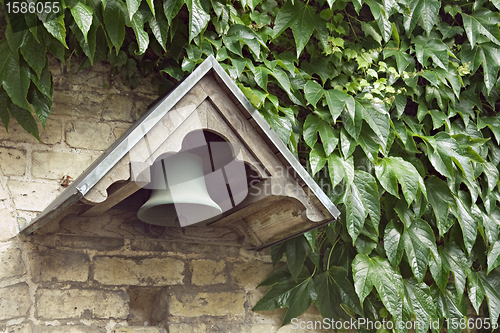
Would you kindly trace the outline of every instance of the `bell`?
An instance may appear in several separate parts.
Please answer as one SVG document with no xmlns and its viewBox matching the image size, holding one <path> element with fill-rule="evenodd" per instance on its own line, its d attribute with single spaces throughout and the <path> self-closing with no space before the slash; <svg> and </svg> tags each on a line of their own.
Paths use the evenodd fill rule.
<svg viewBox="0 0 500 333">
<path fill-rule="evenodd" d="M 151 195 L 147 202 L 138 210 L 137 217 L 142 221 L 149 224 L 163 226 L 179 226 L 183 227 L 216 218 L 222 214 L 222 210 L 211 198 L 207 190 L 204 174 L 202 159 L 198 156 L 188 152 L 182 152 L 163 158 L 158 158 L 151 168 L 153 186 L 153 190 Z"/>
</svg>

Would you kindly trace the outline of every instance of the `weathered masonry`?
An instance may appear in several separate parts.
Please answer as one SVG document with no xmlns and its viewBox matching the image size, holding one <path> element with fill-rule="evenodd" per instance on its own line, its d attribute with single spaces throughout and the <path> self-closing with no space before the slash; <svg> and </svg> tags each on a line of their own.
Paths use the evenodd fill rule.
<svg viewBox="0 0 500 333">
<path fill-rule="evenodd" d="M 253 251 L 329 222 L 338 217 L 338 211 L 281 142 L 213 58 L 209 58 L 173 92 L 159 101 L 143 114 L 154 99 L 154 88 L 145 84 L 136 91 L 131 91 L 114 81 L 110 69 L 101 64 L 77 73 L 70 64 L 51 63 L 55 86 L 54 110 L 39 143 L 12 123 L 8 133 L 0 128 L 0 332 L 34 333 L 57 332 L 135 332 L 139 333 L 178 332 L 292 332 L 291 326 L 280 328 L 283 312 L 255 313 L 250 310 L 266 290 L 254 289 L 273 269 L 266 251 Z M 229 142 L 232 148 L 231 159 L 244 165 L 245 184 L 249 192 L 237 198 L 230 176 L 225 178 L 230 196 L 215 200 L 222 212 L 209 222 L 185 227 L 151 225 L 137 219 L 137 211 L 148 200 L 151 190 L 145 186 L 152 178 L 151 167 L 160 155 L 183 151 L 186 137 L 195 133 L 210 143 Z M 302 317 L 306 320 L 318 319 L 317 309 L 312 308 Z"/>
</svg>

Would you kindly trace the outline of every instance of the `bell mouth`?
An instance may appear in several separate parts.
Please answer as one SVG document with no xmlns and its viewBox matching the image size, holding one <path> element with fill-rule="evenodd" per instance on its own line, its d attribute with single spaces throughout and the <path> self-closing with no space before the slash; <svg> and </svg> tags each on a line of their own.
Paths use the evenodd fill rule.
<svg viewBox="0 0 500 333">
<path fill-rule="evenodd" d="M 149 224 L 167 227 L 174 227 L 178 226 L 183 227 L 199 223 L 206 224 L 220 217 L 222 213 L 221 208 L 212 207 L 202 204 L 191 203 L 187 204 L 166 204 L 157 206 L 149 205 L 144 205 L 137 214 L 137 217 L 142 221 Z"/>
</svg>

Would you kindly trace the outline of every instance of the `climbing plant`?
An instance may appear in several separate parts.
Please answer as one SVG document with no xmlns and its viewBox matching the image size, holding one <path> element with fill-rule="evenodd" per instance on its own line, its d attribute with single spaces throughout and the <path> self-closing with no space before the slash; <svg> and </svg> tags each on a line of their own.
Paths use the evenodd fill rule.
<svg viewBox="0 0 500 333">
<path fill-rule="evenodd" d="M 340 319 L 365 318 L 394 323 L 416 321 L 416 332 L 437 331 L 444 325 L 451 333 L 480 326 L 488 330 L 496 327 L 500 311 L 499 167 L 500 155 L 499 77 L 500 57 L 500 1 L 430 0 L 169 0 L 62 0 L 53 5 L 50 13 L 43 14 L 28 10 L 35 0 L 28 0 L 25 13 L 14 15 L 13 1 L 1 0 L 5 13 L 0 30 L 4 37 L 0 42 L 0 119 L 7 129 L 12 118 L 38 139 L 37 118 L 43 127 L 51 111 L 53 88 L 47 55 L 65 62 L 76 58 L 83 68 L 104 60 L 110 63 L 126 85 L 134 89 L 145 76 L 153 78 L 161 94 L 167 92 L 209 55 L 213 55 L 342 212 L 340 220 L 271 248 L 276 269 L 261 285 L 269 290 L 255 305 L 254 311 L 288 308 L 282 324 L 287 324 L 314 303 L 323 317 Z M 468 303 L 483 320 L 466 317 Z M 387 327 L 406 332 L 407 325 Z M 439 320 L 439 328 L 429 324 Z"/>
</svg>

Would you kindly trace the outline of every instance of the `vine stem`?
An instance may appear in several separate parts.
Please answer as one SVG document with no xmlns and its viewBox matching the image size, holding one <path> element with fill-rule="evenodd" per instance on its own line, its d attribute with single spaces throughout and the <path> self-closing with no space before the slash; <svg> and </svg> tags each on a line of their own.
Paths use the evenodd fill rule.
<svg viewBox="0 0 500 333">
<path fill-rule="evenodd" d="M 333 244 L 328 257 L 327 266 L 327 271 L 329 270 L 330 266 L 330 261 L 333 250 L 335 246 L 339 240 L 341 238 L 337 238 L 334 244 Z"/>
</svg>

